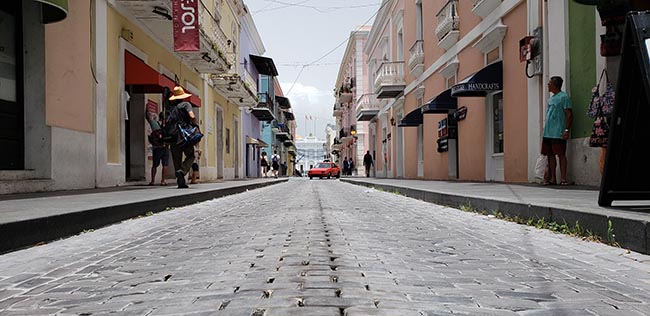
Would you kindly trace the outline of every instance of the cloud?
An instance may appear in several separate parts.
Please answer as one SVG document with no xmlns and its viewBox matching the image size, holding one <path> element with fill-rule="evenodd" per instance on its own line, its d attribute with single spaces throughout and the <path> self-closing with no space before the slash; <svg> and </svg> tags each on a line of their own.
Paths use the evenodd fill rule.
<svg viewBox="0 0 650 316">
<path fill-rule="evenodd" d="M 290 100 L 294 114 L 296 118 L 297 128 L 297 133 L 301 135 L 307 135 L 312 133 L 320 139 L 324 139 L 325 135 L 325 128 L 328 123 L 335 123 L 332 114 L 334 99 L 332 91 L 325 91 L 313 86 L 304 85 L 298 82 L 294 86 L 289 92 L 293 83 L 285 82 L 281 82 L 280 84 L 285 94 Z M 305 120 L 305 116 L 313 118 L 311 120 Z"/>
</svg>

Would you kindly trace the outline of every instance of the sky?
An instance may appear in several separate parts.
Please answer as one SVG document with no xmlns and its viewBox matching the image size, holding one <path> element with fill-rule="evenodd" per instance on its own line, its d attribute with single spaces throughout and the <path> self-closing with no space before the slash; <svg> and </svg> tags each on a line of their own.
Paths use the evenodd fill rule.
<svg viewBox="0 0 650 316">
<path fill-rule="evenodd" d="M 324 139 L 326 124 L 336 124 L 332 113 L 335 100 L 333 93 L 340 65 L 350 34 L 360 26 L 366 24 L 372 24 L 376 11 L 380 5 L 380 0 L 245 0 L 265 47 L 266 51 L 264 55 L 273 59 L 279 74 L 277 78 L 280 83 L 284 93 L 290 100 L 296 119 L 297 128 L 296 133 L 303 137 L 312 133 L 320 139 Z M 303 65 L 310 64 L 318 60 L 315 64 L 303 68 Z M 323 58 L 328 52 L 332 53 Z"/>
</svg>

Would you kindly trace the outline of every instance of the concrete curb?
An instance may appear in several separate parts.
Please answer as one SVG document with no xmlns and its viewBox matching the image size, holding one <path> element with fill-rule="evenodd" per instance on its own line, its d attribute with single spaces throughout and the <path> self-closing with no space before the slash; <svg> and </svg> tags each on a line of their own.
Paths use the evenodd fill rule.
<svg viewBox="0 0 650 316">
<path fill-rule="evenodd" d="M 525 220 L 544 218 L 547 222 L 566 223 L 572 227 L 579 221 L 581 227 L 606 240 L 609 228 L 609 221 L 611 221 L 615 240 L 621 247 L 645 254 L 650 254 L 650 223 L 621 216 L 615 216 L 583 212 L 573 209 L 567 209 L 538 205 L 524 204 L 485 198 L 450 194 L 424 190 L 345 179 L 341 179 L 342 182 L 398 193 L 408 197 L 418 199 L 426 202 L 458 208 L 470 204 L 474 209 L 484 210 L 488 212 L 498 211 L 507 216 L 514 217 L 516 216 Z"/>
<path fill-rule="evenodd" d="M 9 223 L 0 224 L 0 254 L 28 247 L 38 243 L 50 241 L 74 235 L 89 229 L 96 229 L 136 217 L 144 215 L 149 212 L 157 213 L 165 210 L 170 207 L 180 207 L 217 198 L 288 181 L 288 179 L 282 179 L 276 181 L 250 184 L 193 193 L 180 196 L 173 196 L 154 199 L 142 202 L 127 203 L 85 210 L 78 212 L 50 216 Z"/>
</svg>

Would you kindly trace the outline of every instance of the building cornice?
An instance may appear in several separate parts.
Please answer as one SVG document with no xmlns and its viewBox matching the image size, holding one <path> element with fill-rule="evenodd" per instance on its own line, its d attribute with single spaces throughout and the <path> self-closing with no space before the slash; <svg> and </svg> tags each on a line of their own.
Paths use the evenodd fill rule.
<svg viewBox="0 0 650 316">
<path fill-rule="evenodd" d="M 441 68 L 453 59 L 466 48 L 475 43 L 478 39 L 482 38 L 483 34 L 500 21 L 502 17 L 503 17 L 525 2 L 524 0 L 503 0 L 500 6 L 496 8 L 493 12 L 480 22 L 454 45 L 452 46 L 443 54 L 427 69 L 415 80 L 408 84 L 404 92 L 405 95 L 410 93 L 428 78 L 436 73 Z"/>
</svg>

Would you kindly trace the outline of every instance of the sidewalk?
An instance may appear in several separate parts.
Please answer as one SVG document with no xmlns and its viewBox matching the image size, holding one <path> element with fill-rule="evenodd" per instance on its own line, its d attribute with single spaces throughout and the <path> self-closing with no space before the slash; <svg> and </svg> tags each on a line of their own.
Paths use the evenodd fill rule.
<svg viewBox="0 0 650 316">
<path fill-rule="evenodd" d="M 130 186 L 114 188 L 19 194 L 0 196 L 0 253 L 76 234 L 84 230 L 97 228 L 152 212 L 159 212 L 171 207 L 178 207 L 258 188 L 287 181 L 289 179 L 256 179 L 238 180 L 191 185 L 190 189 L 179 190 L 174 186 Z"/>
<path fill-rule="evenodd" d="M 611 221 L 615 239 L 622 247 L 646 254 L 650 254 L 650 201 L 625 201 L 625 206 L 615 206 L 608 208 L 598 206 L 597 201 L 599 192 L 595 189 L 576 186 L 544 186 L 532 184 L 512 184 L 442 181 L 387 179 L 354 177 L 350 178 L 342 178 L 341 181 L 364 186 L 373 187 L 391 192 L 398 192 L 403 195 L 433 203 L 455 207 L 467 205 L 479 210 L 498 211 L 505 215 L 527 219 L 531 218 L 536 219 L 543 218 L 548 222 L 565 223 L 573 227 L 577 221 L 584 228 L 605 239 L 608 231 L 608 222 Z"/>
</svg>

